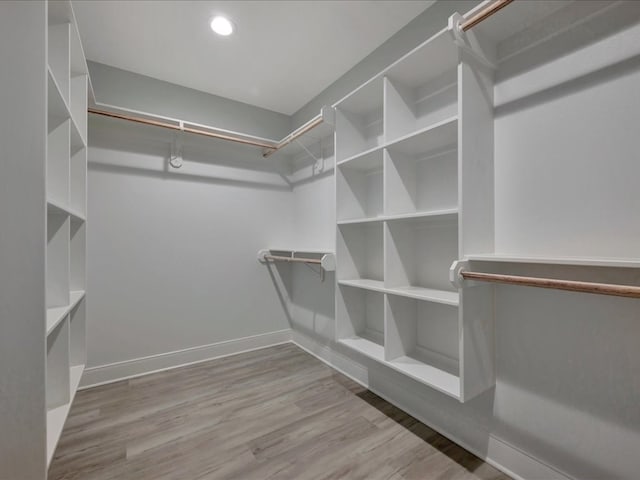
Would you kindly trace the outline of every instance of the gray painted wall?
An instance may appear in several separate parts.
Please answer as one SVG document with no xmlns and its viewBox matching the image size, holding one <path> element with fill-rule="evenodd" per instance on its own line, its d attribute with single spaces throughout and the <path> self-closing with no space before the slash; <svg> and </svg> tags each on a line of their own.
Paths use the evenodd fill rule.
<svg viewBox="0 0 640 480">
<path fill-rule="evenodd" d="M 155 114 L 162 115 L 233 131 L 279 140 L 289 133 L 291 118 L 283 114 L 181 86 L 95 62 L 88 61 L 88 65 L 97 102 L 113 105 Z"/>
</svg>

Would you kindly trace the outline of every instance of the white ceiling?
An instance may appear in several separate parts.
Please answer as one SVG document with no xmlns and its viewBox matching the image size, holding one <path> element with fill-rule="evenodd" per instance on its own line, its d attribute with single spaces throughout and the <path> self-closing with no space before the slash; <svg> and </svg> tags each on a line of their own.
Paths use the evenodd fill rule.
<svg viewBox="0 0 640 480">
<path fill-rule="evenodd" d="M 295 112 L 379 46 L 434 2 L 426 0 L 398 1 L 162 1 L 73 0 L 73 4 L 87 59 L 287 114 Z M 209 21 L 214 14 L 225 14 L 237 25 L 237 33 L 227 38 L 217 36 L 210 30 Z"/>
</svg>

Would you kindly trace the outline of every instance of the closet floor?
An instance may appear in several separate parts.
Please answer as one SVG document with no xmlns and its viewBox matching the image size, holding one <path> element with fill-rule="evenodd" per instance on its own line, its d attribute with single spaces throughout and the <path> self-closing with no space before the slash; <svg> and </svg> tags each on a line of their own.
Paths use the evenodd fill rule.
<svg viewBox="0 0 640 480">
<path fill-rule="evenodd" d="M 369 480 L 452 479 L 507 480 L 507 476 L 374 394 L 328 367 L 293 344 L 285 344 L 81 391 L 77 395 L 49 472 L 49 480 L 186 480 L 223 479 L 246 480 L 289 479 L 365 479 Z"/>
</svg>

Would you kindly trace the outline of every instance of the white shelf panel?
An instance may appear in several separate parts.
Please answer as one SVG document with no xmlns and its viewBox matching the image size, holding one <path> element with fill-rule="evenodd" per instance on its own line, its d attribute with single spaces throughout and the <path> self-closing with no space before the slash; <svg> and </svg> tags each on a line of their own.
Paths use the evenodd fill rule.
<svg viewBox="0 0 640 480">
<path fill-rule="evenodd" d="M 84 365 L 71 367 L 70 372 L 70 399 L 69 403 L 53 409 L 48 410 L 47 415 L 47 466 L 51 463 L 52 458 L 61 435 L 68 415 L 80 382 L 84 369 Z"/>
<path fill-rule="evenodd" d="M 342 344 L 362 354 L 380 362 L 384 362 L 384 347 L 370 340 L 360 337 L 351 337 L 353 338 L 340 339 L 338 343 Z"/>
<path fill-rule="evenodd" d="M 413 221 L 420 222 L 434 220 L 454 220 L 458 215 L 458 208 L 454 209 L 449 209 L 430 211 L 420 212 L 405 214 L 389 215 L 384 217 L 384 220 L 389 221 Z"/>
<path fill-rule="evenodd" d="M 427 364 L 408 356 L 403 356 L 384 363 L 394 369 L 414 379 L 456 399 L 460 399 L 460 378 L 457 376 Z"/>
<path fill-rule="evenodd" d="M 48 308 L 46 316 L 46 331 L 47 337 L 66 316 L 79 302 L 85 296 L 85 290 L 80 291 L 70 291 L 70 304 L 62 307 Z"/>
<path fill-rule="evenodd" d="M 353 287 L 374 291 L 385 293 L 386 291 L 383 281 L 374 280 L 370 279 L 355 279 L 351 280 L 339 280 L 337 284 Z"/>
<path fill-rule="evenodd" d="M 86 147 L 86 142 L 81 133 L 77 123 L 74 118 L 70 115 L 71 122 L 70 137 L 70 150 L 72 155 L 81 149 Z"/>
<path fill-rule="evenodd" d="M 390 150 L 397 151 L 406 155 L 415 156 L 441 150 L 449 146 L 453 148 L 457 148 L 458 122 L 458 116 L 453 116 L 404 136 L 389 143 L 385 146 Z"/>
<path fill-rule="evenodd" d="M 626 268 L 640 268 L 640 258 L 617 258 L 595 257 L 552 257 L 526 256 L 502 254 L 477 254 L 464 256 L 467 260 L 476 261 L 516 263 L 526 263 L 556 265 L 590 266 L 599 267 Z"/>
<path fill-rule="evenodd" d="M 63 206 L 56 202 L 48 199 L 47 204 L 48 214 L 57 215 L 66 215 L 70 216 L 72 221 L 78 221 L 85 222 L 85 217 L 79 213 L 67 207 Z"/>
<path fill-rule="evenodd" d="M 337 163 L 337 166 L 346 166 L 351 169 L 366 172 L 375 169 L 381 169 L 382 167 L 376 159 L 375 154 L 380 152 L 384 147 L 384 145 L 380 145 L 356 154 Z"/>
<path fill-rule="evenodd" d="M 365 223 L 381 222 L 385 219 L 382 215 L 378 217 L 361 218 L 353 219 L 340 220 L 336 223 L 339 225 L 362 224 Z"/>
<path fill-rule="evenodd" d="M 399 287 L 387 288 L 386 292 L 390 294 L 426 301 L 454 306 L 459 306 L 459 293 L 457 292 L 441 290 L 410 286 Z"/>
</svg>

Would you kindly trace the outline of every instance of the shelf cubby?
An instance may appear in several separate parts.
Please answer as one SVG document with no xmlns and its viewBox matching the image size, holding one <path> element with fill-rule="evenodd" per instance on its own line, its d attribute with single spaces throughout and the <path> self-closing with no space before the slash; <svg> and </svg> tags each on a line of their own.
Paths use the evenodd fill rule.
<svg viewBox="0 0 640 480">
<path fill-rule="evenodd" d="M 72 309 L 70 315 L 70 366 L 72 367 L 84 366 L 86 362 L 86 350 L 85 346 L 86 330 L 86 302 L 83 296 L 80 301 Z"/>
<path fill-rule="evenodd" d="M 380 361 L 384 359 L 384 294 L 377 292 L 341 285 L 337 292 L 337 341 L 367 356 Z"/>
<path fill-rule="evenodd" d="M 372 218 L 382 215 L 383 211 L 383 150 L 379 149 L 338 166 L 336 173 L 337 205 L 337 220 L 344 220 Z"/>
<path fill-rule="evenodd" d="M 68 305 L 70 300 L 69 293 L 69 261 L 70 221 L 68 216 L 63 214 L 48 212 L 47 219 L 46 276 L 47 308 L 58 307 Z"/>
<path fill-rule="evenodd" d="M 69 322 L 67 317 L 58 324 L 47 338 L 47 380 L 46 384 L 47 394 L 47 410 L 54 409 L 68 403 L 70 398 L 69 355 Z"/>
<path fill-rule="evenodd" d="M 69 105 L 70 89 L 70 23 L 48 25 L 48 66 L 60 90 L 65 104 Z"/>
<path fill-rule="evenodd" d="M 384 144 L 383 113 L 383 78 L 374 78 L 340 102 L 336 109 L 336 132 L 340 132 L 336 136 L 336 161 L 341 161 Z"/>
<path fill-rule="evenodd" d="M 365 223 L 363 224 L 350 224 L 338 226 L 337 243 L 337 255 L 339 259 L 339 267 L 337 271 L 337 280 L 366 280 L 379 281 L 381 286 L 384 279 L 383 264 L 383 223 Z"/>
<path fill-rule="evenodd" d="M 387 142 L 422 129 L 457 114 L 458 95 L 457 82 L 457 69 L 458 61 L 457 48 L 448 32 L 442 31 L 390 67 L 386 73 L 384 85 L 384 93 L 385 133 Z"/>
<path fill-rule="evenodd" d="M 458 208 L 458 162 L 457 139 L 457 118 L 453 117 L 420 132 L 389 145 L 385 152 L 386 187 L 385 192 L 385 215 L 428 212 Z"/>
<path fill-rule="evenodd" d="M 386 223 L 385 240 L 386 245 L 385 288 L 407 289 L 417 293 L 421 289 L 451 292 L 456 292 L 455 287 L 449 282 L 449 269 L 453 261 L 458 259 L 458 234 L 457 215 L 452 215 L 442 218 L 421 217 L 405 219 L 391 220 Z M 429 296 L 429 291 L 423 293 Z"/>
<path fill-rule="evenodd" d="M 413 378 L 455 398 L 460 398 L 460 390 L 458 330 L 458 311 L 457 307 L 391 295 L 387 295 L 386 308 L 386 331 L 385 358 L 392 368 L 399 370 Z"/>
<path fill-rule="evenodd" d="M 48 119 L 47 152 L 47 196 L 49 200 L 62 205 L 67 205 L 69 200 L 69 170 L 70 166 L 69 162 L 70 134 L 70 120 L 57 117 L 53 117 Z"/>
</svg>

